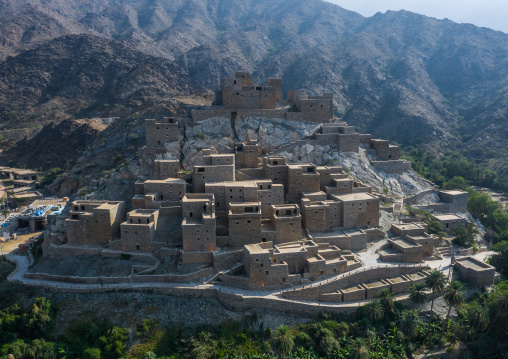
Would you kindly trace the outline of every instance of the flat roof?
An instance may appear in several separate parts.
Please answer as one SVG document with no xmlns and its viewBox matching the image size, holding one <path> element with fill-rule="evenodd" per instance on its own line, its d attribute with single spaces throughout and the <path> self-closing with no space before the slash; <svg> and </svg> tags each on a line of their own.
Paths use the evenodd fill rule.
<svg viewBox="0 0 508 359">
<path fill-rule="evenodd" d="M 458 216 L 454 214 L 444 214 L 440 215 L 434 215 L 434 217 L 440 221 L 444 221 L 459 220 L 466 220 L 465 218 Z"/>
<path fill-rule="evenodd" d="M 168 179 L 160 180 L 147 180 L 142 183 L 169 183 L 167 182 L 174 183 L 185 183 L 185 180 L 177 178 L 166 178 Z"/>
<path fill-rule="evenodd" d="M 398 229 L 405 230 L 420 229 L 424 229 L 423 224 L 422 222 L 412 222 L 410 223 L 393 223 L 392 226 Z"/>
<path fill-rule="evenodd" d="M 377 197 L 371 194 L 361 192 L 363 193 L 356 193 L 346 194 L 342 195 L 334 194 L 331 196 L 333 197 L 344 202 L 349 202 L 367 200 L 378 199 Z"/>
<path fill-rule="evenodd" d="M 257 206 L 261 206 L 261 203 L 259 202 L 230 202 L 229 205 L 235 207 L 246 207 Z"/>
<path fill-rule="evenodd" d="M 271 242 L 267 242 L 265 243 L 261 243 L 251 244 L 245 245 L 245 249 L 251 254 L 258 254 L 269 253 L 269 250 L 273 248 L 272 247 Z M 267 248 L 262 248 L 266 246 Z"/>
<path fill-rule="evenodd" d="M 453 195 L 458 195 L 467 194 L 467 192 L 466 191 L 458 190 L 444 190 L 440 191 L 440 192 Z"/>
<path fill-rule="evenodd" d="M 207 200 L 205 201 L 213 200 L 214 198 L 214 194 L 212 193 L 188 193 L 183 197 L 183 201 L 186 202 L 193 202 Z"/>
<path fill-rule="evenodd" d="M 458 263 L 460 263 L 466 267 L 476 270 L 481 270 L 495 268 L 488 264 L 475 259 L 470 257 L 468 257 L 461 259 L 457 260 Z"/>
<path fill-rule="evenodd" d="M 13 170 L 12 172 L 16 174 L 37 174 L 37 172 L 32 170 L 26 170 L 23 169 L 19 170 Z"/>
<path fill-rule="evenodd" d="M 236 155 L 234 154 L 208 154 L 210 155 L 206 155 L 204 156 L 217 157 L 233 157 Z"/>
<path fill-rule="evenodd" d="M 40 197 L 38 196 L 42 197 L 42 194 L 39 192 L 33 191 L 35 192 L 25 192 L 20 194 L 15 198 L 23 198 Z"/>
<path fill-rule="evenodd" d="M 305 196 L 315 196 L 319 195 L 320 196 L 324 196 L 322 195 L 326 196 L 326 193 L 322 191 L 318 191 L 314 192 L 302 192 L 302 195 Z"/>
<path fill-rule="evenodd" d="M 31 191 L 34 189 L 31 187 L 20 187 L 18 188 L 13 188 L 9 190 L 5 191 L 8 193 L 13 193 L 11 194 L 20 193 Z"/>
<path fill-rule="evenodd" d="M 402 238 L 394 238 L 396 239 L 392 239 L 392 242 L 402 247 L 407 248 L 416 247 L 419 245 Z"/>
</svg>

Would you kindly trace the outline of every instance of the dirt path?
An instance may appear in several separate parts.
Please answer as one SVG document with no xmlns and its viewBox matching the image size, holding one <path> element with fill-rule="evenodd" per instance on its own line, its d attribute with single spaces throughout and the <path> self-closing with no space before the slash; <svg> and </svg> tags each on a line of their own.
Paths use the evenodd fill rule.
<svg viewBox="0 0 508 359">
<path fill-rule="evenodd" d="M 8 254 L 17 250 L 19 245 L 20 244 L 35 236 L 41 235 L 42 231 L 41 232 L 37 232 L 19 236 L 17 240 L 2 243 L 2 247 L 3 251 L 4 254 Z"/>
</svg>

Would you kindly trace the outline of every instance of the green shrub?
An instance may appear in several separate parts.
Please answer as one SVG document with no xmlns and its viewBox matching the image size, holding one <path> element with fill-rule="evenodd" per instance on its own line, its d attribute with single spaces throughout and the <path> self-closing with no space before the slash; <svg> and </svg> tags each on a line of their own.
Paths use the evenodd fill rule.
<svg viewBox="0 0 508 359">
<path fill-rule="evenodd" d="M 82 359 L 100 359 L 101 357 L 101 350 L 98 348 L 87 348 L 83 353 Z"/>
<path fill-rule="evenodd" d="M 131 254 L 123 253 L 121 255 L 121 259 L 124 260 L 130 260 L 132 256 Z"/>
</svg>

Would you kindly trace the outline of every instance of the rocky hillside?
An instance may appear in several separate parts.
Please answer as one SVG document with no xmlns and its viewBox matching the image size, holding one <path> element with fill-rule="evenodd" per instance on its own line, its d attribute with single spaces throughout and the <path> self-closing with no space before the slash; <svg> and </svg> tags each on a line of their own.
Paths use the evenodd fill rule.
<svg viewBox="0 0 508 359">
<path fill-rule="evenodd" d="M 89 35 L 70 35 L 61 37 L 0 63 L 0 114 L 4 128 L 13 128 L 28 127 L 72 116 L 84 117 L 93 116 L 107 117 L 111 116 L 128 117 L 140 109 L 153 107 L 159 102 L 173 96 L 193 93 L 202 90 L 186 73 L 171 61 L 146 54 L 125 43 L 105 39 Z"/>
<path fill-rule="evenodd" d="M 176 1 L 152 0 L 113 1 L 82 0 L 5 0 L 0 5 L 0 60 L 7 59 L 0 67 L 1 119 L 3 124 L 15 118 L 27 122 L 39 121 L 40 112 L 18 113 L 24 101 L 44 109 L 44 104 L 55 102 L 64 109 L 75 106 L 77 110 L 63 112 L 85 116 L 118 104 L 126 107 L 147 102 L 148 97 L 166 96 L 192 89 L 191 80 L 210 90 L 217 88 L 219 77 L 230 75 L 237 69 L 250 70 L 258 80 L 281 75 L 285 89 L 305 88 L 314 93 L 331 90 L 335 95 L 338 115 L 365 132 L 404 144 L 420 145 L 437 152 L 455 148 L 493 168 L 508 170 L 506 159 L 508 144 L 508 103 L 506 97 L 508 82 L 508 35 L 483 28 L 434 19 L 403 11 L 380 14 L 367 18 L 320 0 L 183 0 Z M 48 87 L 47 74 L 65 73 L 67 86 Z M 84 101 L 77 89 L 83 85 L 86 95 Z M 83 72 L 74 70 L 88 63 L 92 65 Z M 77 33 L 89 35 L 85 36 L 60 36 Z M 77 60 L 76 67 L 63 65 Z M 118 113 L 128 118 L 129 110 Z M 99 60 L 90 57 L 97 50 Z M 87 86 L 99 89 L 92 94 Z M 42 56 L 48 47 L 53 50 Z M 86 46 L 76 46 L 81 40 Z M 50 38 L 59 38 L 48 44 Z"/>
</svg>

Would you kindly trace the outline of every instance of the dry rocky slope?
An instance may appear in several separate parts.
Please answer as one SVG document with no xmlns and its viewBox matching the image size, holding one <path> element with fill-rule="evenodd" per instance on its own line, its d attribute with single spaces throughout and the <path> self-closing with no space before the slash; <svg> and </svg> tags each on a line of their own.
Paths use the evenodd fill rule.
<svg viewBox="0 0 508 359">
<path fill-rule="evenodd" d="M 150 75 L 144 85 L 153 84 L 161 90 L 149 94 L 151 98 L 167 97 L 191 89 L 190 80 L 210 90 L 217 88 L 219 78 L 229 75 L 240 68 L 253 72 L 256 80 L 281 76 L 286 89 L 305 88 L 316 94 L 326 90 L 334 93 L 338 114 L 361 131 L 405 144 L 424 145 L 435 151 L 456 148 L 489 162 L 491 167 L 508 169 L 505 159 L 508 143 L 508 104 L 505 93 L 508 82 L 508 35 L 483 28 L 434 19 L 403 11 L 380 14 L 367 18 L 320 0 L 183 0 L 170 2 L 161 0 L 115 1 L 79 0 L 5 0 L 0 5 L 0 61 L 7 59 L 0 67 L 0 87 L 4 96 L 0 101 L 1 123 L 12 123 L 11 112 L 21 108 L 21 102 L 29 99 L 32 114 L 54 102 L 63 102 L 61 116 L 96 116 L 106 111 L 113 116 L 130 116 L 124 107 L 134 104 L 147 92 L 140 79 Z M 46 65 L 40 72 L 33 67 L 47 40 L 69 34 L 95 35 L 104 38 L 89 37 L 89 43 L 102 43 L 106 53 L 116 60 L 97 66 L 65 67 L 64 63 L 83 57 L 79 47 L 50 45 L 52 56 L 43 56 Z M 108 98 L 108 102 L 86 99 L 91 105 L 74 108 L 69 104 L 84 100 L 74 93 L 76 87 L 66 86 L 48 89 L 46 75 L 65 71 L 69 83 L 101 84 L 96 96 Z M 141 67 L 123 81 L 110 81 L 102 70 L 103 66 L 114 74 L 124 58 L 131 63 L 130 70 Z M 150 70 L 140 66 L 148 60 L 111 39 L 121 41 L 144 53 L 167 59 L 148 61 Z M 167 79 L 166 61 L 171 62 L 171 73 L 182 75 Z M 20 120 L 31 121 L 26 111 L 19 111 Z M 65 36 L 61 42 L 77 41 Z M 22 52 L 43 45 L 36 51 Z M 94 58 L 84 58 L 93 64 Z M 168 80 L 168 89 L 162 86 Z"/>
<path fill-rule="evenodd" d="M 432 186 L 412 170 L 407 171 L 402 174 L 388 174 L 373 167 L 370 162 L 371 157 L 363 147 L 359 153 L 338 152 L 336 147 L 329 145 L 323 146 L 307 144 L 297 141 L 312 134 L 320 124 L 309 122 L 299 122 L 253 117 L 246 117 L 236 121 L 232 127 L 229 118 L 216 117 L 196 123 L 190 122 L 182 125 L 180 129 L 180 141 L 168 145 L 167 149 L 169 153 L 176 153 L 181 149 L 181 162 L 184 170 L 191 170 L 193 165 L 202 164 L 204 148 L 214 148 L 221 152 L 231 151 L 235 142 L 246 141 L 247 137 L 257 139 L 263 154 L 285 155 L 290 163 L 313 163 L 317 165 L 328 165 L 341 166 L 352 176 L 372 187 L 381 195 L 388 195 L 396 201 L 424 190 L 428 189 Z M 122 200 L 126 202 L 129 208 L 133 192 L 133 183 L 145 175 L 138 164 L 135 147 L 144 144 L 144 125 L 126 130 L 126 123 L 119 122 L 113 124 L 101 133 L 99 139 L 81 152 L 79 157 L 66 174 L 55 181 L 48 189 L 50 193 L 65 196 L 73 195 L 78 189 L 87 187 L 86 198 L 95 199 Z M 113 163 L 111 158 L 121 153 L 125 156 Z M 129 133 L 136 133 L 135 141 Z M 113 171 L 101 171 L 108 167 Z"/>
</svg>

